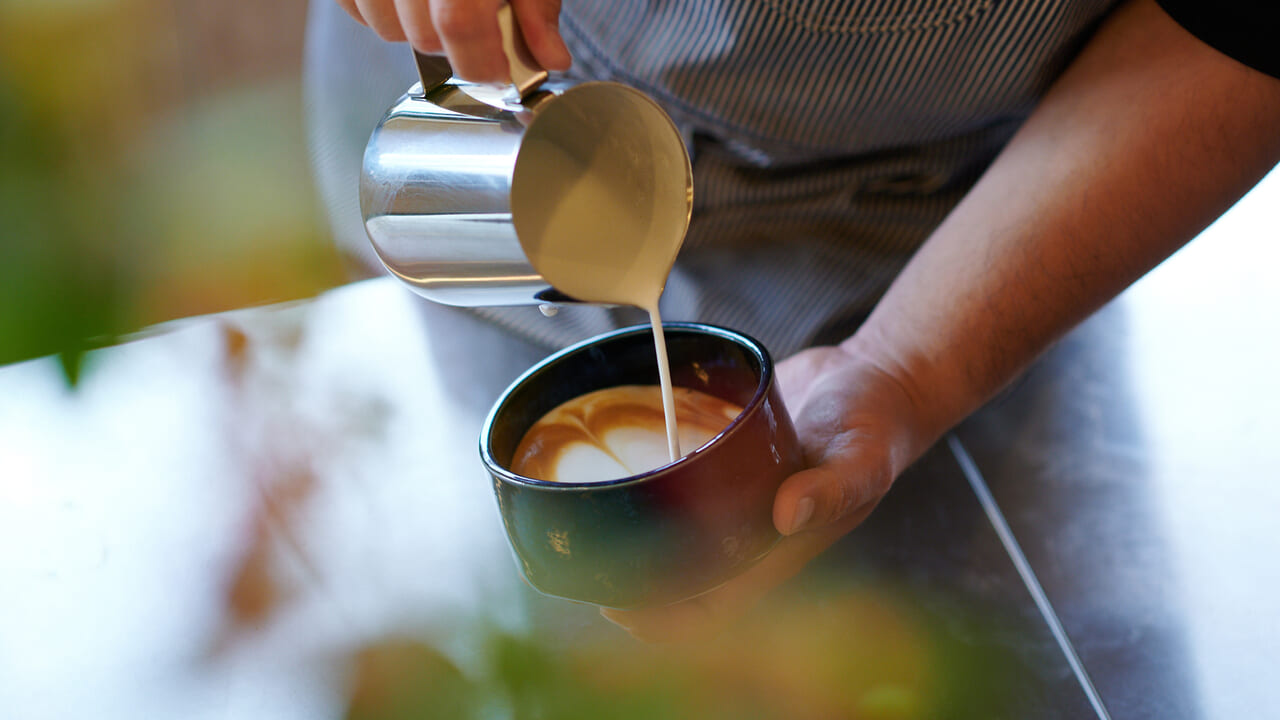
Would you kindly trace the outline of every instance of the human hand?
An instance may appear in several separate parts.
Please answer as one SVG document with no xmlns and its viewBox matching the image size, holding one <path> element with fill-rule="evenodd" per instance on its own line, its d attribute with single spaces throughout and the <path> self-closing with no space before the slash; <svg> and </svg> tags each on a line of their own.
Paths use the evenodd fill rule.
<svg viewBox="0 0 1280 720">
<path fill-rule="evenodd" d="M 806 469 L 789 477 L 779 488 L 773 506 L 774 525 L 785 536 L 763 560 L 726 584 L 704 595 L 668 606 L 635 610 L 602 609 L 602 615 L 640 639 L 651 641 L 692 640 L 708 636 L 746 611 L 765 593 L 798 573 L 806 564 L 864 520 L 888 490 L 897 475 L 937 437 L 927 429 L 919 404 L 905 385 L 862 353 L 841 347 L 819 347 L 803 351 L 777 364 L 778 380 L 784 401 L 793 416 L 804 455 Z"/>
<path fill-rule="evenodd" d="M 372 29 L 385 40 L 398 42 L 408 40 L 417 51 L 431 55 L 447 55 L 456 76 L 472 82 L 496 83 L 509 81 L 509 65 L 503 51 L 497 16 L 503 0 L 335 0 L 354 18 Z M 546 70 L 566 70 L 572 61 L 558 29 L 561 0 L 511 0 L 511 6 L 521 33 L 534 59 Z"/>
</svg>

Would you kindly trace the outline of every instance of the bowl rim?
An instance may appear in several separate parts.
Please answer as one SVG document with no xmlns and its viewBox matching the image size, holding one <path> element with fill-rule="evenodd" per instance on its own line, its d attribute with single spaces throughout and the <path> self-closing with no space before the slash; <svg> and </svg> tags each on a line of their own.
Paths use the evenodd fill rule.
<svg viewBox="0 0 1280 720">
<path fill-rule="evenodd" d="M 748 350 L 759 362 L 761 371 L 752 396 L 741 412 L 718 433 L 698 448 L 678 459 L 642 473 L 625 477 L 585 483 L 563 483 L 530 478 L 513 472 L 496 461 L 489 443 L 493 426 L 517 389 L 550 366 L 571 355 L 587 351 L 590 347 L 631 335 L 651 334 L 653 328 L 647 324 L 627 326 L 588 338 L 551 354 L 521 374 L 500 394 L 484 421 L 479 438 L 479 449 L 482 461 L 492 476 L 508 484 L 526 488 L 556 492 L 582 492 L 593 489 L 623 487 L 641 484 L 682 467 L 706 452 L 724 436 L 733 432 L 762 407 L 773 384 L 773 361 L 764 345 L 750 335 L 716 325 L 694 322 L 662 322 L 664 334 L 685 333 L 718 336 Z"/>
</svg>

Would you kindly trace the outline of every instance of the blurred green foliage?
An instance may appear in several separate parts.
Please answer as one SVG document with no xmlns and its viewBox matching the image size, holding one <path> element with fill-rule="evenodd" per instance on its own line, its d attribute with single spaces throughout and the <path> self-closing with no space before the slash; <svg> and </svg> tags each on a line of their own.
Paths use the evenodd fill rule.
<svg viewBox="0 0 1280 720">
<path fill-rule="evenodd" d="M 465 672 L 427 641 L 399 638 L 373 644 L 357 656 L 346 720 L 433 720 L 437 718 L 527 720 L 639 720 L 681 718 L 704 720 L 983 720 L 1018 717 L 1016 698 L 1038 695 L 1038 681 L 999 640 L 1009 629 L 990 614 L 900 588 L 866 584 L 837 583 L 786 591 L 719 636 L 671 645 L 648 645 L 634 641 L 615 628 L 557 623 L 554 611 L 523 634 L 490 627 L 467 631 L 467 645 L 485 649 Z"/>
<path fill-rule="evenodd" d="M 124 329 L 122 287 L 128 284 L 126 269 L 111 256 L 112 234 L 121 227 L 104 183 L 79 165 L 56 134 L 56 125 L 18 97 L 16 89 L 0 75 L 0 225 L 2 256 L 0 263 L 0 364 L 58 352 L 69 382 L 77 380 L 84 352 L 91 344 L 111 342 Z"/>
<path fill-rule="evenodd" d="M 118 341 L 123 335 L 172 319 L 307 297 L 346 280 L 341 262 L 320 219 L 306 158 L 297 68 L 283 76 L 274 70 L 239 67 L 240 76 L 220 76 L 217 62 L 206 57 L 203 27 L 177 27 L 184 13 L 162 0 L 101 0 L 53 3 L 0 1 L 0 364 L 58 353 L 69 384 L 78 382 L 87 349 Z M 255 27 L 253 3 L 226 9 L 238 27 Z M 294 27 L 277 27 L 269 37 L 301 35 L 301 7 Z M 191 72 L 207 80 L 196 90 L 183 81 Z M 204 45 L 183 55 L 193 37 Z M 261 10 L 279 22 L 279 11 Z"/>
</svg>

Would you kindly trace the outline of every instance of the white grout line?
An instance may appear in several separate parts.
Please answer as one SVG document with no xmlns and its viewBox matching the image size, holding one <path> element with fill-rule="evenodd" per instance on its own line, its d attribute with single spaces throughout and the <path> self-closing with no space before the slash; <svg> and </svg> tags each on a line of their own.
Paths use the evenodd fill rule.
<svg viewBox="0 0 1280 720">
<path fill-rule="evenodd" d="M 950 433 L 947 437 L 947 443 L 978 499 L 983 509 L 1042 616 L 1048 626 L 1098 717 L 1102 720 L 1112 720 L 1049 600 L 993 497 L 977 465 L 955 435 Z"/>
</svg>

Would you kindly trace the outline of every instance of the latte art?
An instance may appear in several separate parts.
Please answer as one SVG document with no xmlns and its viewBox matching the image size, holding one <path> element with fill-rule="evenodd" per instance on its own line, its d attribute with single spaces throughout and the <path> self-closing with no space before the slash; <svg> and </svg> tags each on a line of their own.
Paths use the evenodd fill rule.
<svg viewBox="0 0 1280 720">
<path fill-rule="evenodd" d="M 623 478 L 658 468 L 670 462 L 661 387 L 632 385 L 604 389 L 577 397 L 557 407 L 538 420 L 526 433 L 515 452 L 511 470 L 523 476 L 552 482 L 581 483 Z M 675 412 L 679 434 L 679 444 L 686 454 L 706 444 L 742 412 L 742 408 L 711 395 L 687 388 L 674 388 Z"/>
</svg>

